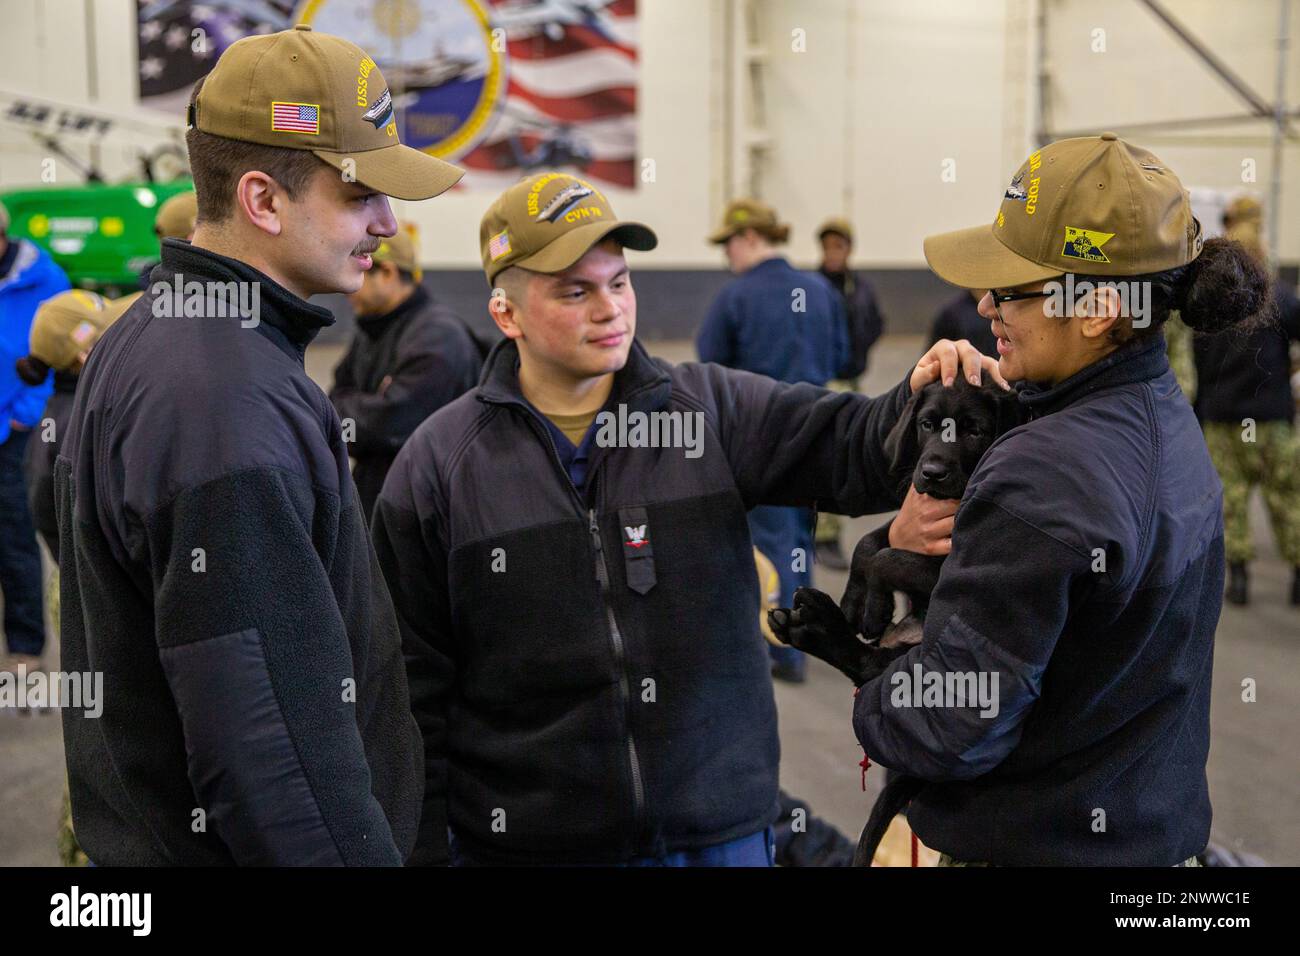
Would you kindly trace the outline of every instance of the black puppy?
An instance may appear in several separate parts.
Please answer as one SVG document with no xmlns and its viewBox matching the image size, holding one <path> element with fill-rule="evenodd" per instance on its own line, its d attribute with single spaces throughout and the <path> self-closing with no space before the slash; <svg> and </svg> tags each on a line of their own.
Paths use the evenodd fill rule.
<svg viewBox="0 0 1300 956">
<path fill-rule="evenodd" d="M 887 539 L 892 520 L 861 539 L 853 554 L 848 585 L 838 608 L 830 596 L 813 588 L 799 588 L 794 595 L 794 608 L 769 611 L 771 630 L 780 640 L 832 664 L 859 686 L 881 674 L 890 662 L 921 641 L 924 616 L 944 559 L 889 547 Z M 978 387 L 960 378 L 950 388 L 934 382 L 912 397 L 886 440 L 884 450 L 904 490 L 908 481 L 920 492 L 935 498 L 960 499 L 981 457 L 997 437 L 1024 420 L 1016 394 L 985 381 Z M 880 795 L 860 839 L 855 865 L 868 866 L 889 823 L 919 789 L 920 781 L 894 773 Z M 895 612 L 895 590 L 904 593 L 911 606 L 901 621 L 891 627 Z"/>
</svg>

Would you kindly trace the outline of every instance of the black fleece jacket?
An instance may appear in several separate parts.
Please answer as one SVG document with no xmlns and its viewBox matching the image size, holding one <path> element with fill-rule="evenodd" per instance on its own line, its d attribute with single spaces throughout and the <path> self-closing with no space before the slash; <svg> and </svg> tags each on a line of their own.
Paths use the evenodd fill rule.
<svg viewBox="0 0 1300 956">
<path fill-rule="evenodd" d="M 611 862 L 716 844 L 756 832 L 776 819 L 779 745 L 768 658 L 754 610 L 759 597 L 745 512 L 757 504 L 804 505 L 850 515 L 894 509 L 900 484 L 892 480 L 880 446 L 911 393 L 906 382 L 876 400 L 704 364 L 673 365 L 650 358 L 637 343 L 615 380 L 607 410 L 633 414 L 663 412 L 701 422 L 703 444 L 693 458 L 679 447 L 595 447 L 581 495 L 562 466 L 547 429 L 519 392 L 516 345 L 504 341 L 489 355 L 479 387 L 427 418 L 399 453 L 376 507 L 372 534 L 398 609 L 415 712 L 426 747 L 425 807 L 414 862 L 445 862 L 449 824 L 470 857 L 489 862 Z"/>
<path fill-rule="evenodd" d="M 330 397 L 342 421 L 352 420 L 356 431 L 348 449 L 355 462 L 353 473 L 364 515 L 368 520 L 393 459 L 413 430 L 430 414 L 475 386 L 481 366 L 478 350 L 464 324 L 446 307 L 438 303 L 419 285 L 401 305 L 384 315 L 357 318 L 358 329 L 348 350 L 335 369 Z"/>
<path fill-rule="evenodd" d="M 1196 412 L 1202 421 L 1231 423 L 1240 426 L 1245 417 L 1260 421 L 1294 420 L 1295 402 L 1290 383 L 1290 342 L 1300 340 L 1300 303 L 1291 289 L 1275 281 L 1274 294 L 1277 310 L 1276 319 L 1244 334 L 1232 329 L 1212 335 L 1194 337 L 1193 346 L 1197 373 Z"/>
<path fill-rule="evenodd" d="M 1002 435 L 985 454 L 968 484 L 956 517 L 952 543 L 926 615 L 923 641 L 856 694 L 854 728 L 870 759 L 927 781 L 908 811 L 908 821 L 924 844 L 966 861 L 1011 865 L 1173 866 L 1204 850 L 1210 833 L 1211 811 L 1206 774 L 1214 637 L 1222 600 L 1224 572 L 1222 490 L 1194 415 L 1169 368 L 1162 335 L 1126 345 L 1052 388 L 1021 390 L 1032 420 Z"/>
<path fill-rule="evenodd" d="M 105 334 L 88 358 L 55 472 L 60 534 L 63 668 L 104 673 L 103 716 L 65 708 L 63 718 L 74 822 L 81 845 L 96 864 L 401 864 L 413 845 L 421 800 L 422 754 L 409 703 L 396 620 L 359 512 L 337 414 L 303 369 L 304 347 L 333 318 L 243 263 L 168 239 L 154 281 L 260 283 L 260 312 L 256 324 L 220 309 L 213 293 L 187 301 L 189 315 L 164 314 L 173 301 L 147 292 Z"/>
<path fill-rule="evenodd" d="M 24 471 L 29 506 L 36 529 L 49 550 L 53 560 L 57 563 L 59 555 L 57 521 L 54 490 L 54 463 L 71 414 L 78 375 L 55 371 L 53 378 L 54 390 L 47 402 L 40 422 L 36 427 L 28 443 L 24 458 Z M 49 429 L 47 441 L 47 422 Z"/>
</svg>

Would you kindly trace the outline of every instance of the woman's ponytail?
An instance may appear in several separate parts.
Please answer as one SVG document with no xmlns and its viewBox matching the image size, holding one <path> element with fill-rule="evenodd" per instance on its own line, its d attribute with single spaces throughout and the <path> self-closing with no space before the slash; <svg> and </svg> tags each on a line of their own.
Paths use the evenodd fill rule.
<svg viewBox="0 0 1300 956">
<path fill-rule="evenodd" d="M 1182 320 L 1189 328 L 1204 334 L 1218 333 L 1242 324 L 1269 321 L 1274 311 L 1271 279 L 1259 255 L 1243 243 L 1224 237 L 1216 237 L 1206 241 L 1200 255 L 1184 267 L 1174 284 L 1170 308 L 1178 310 Z"/>
</svg>

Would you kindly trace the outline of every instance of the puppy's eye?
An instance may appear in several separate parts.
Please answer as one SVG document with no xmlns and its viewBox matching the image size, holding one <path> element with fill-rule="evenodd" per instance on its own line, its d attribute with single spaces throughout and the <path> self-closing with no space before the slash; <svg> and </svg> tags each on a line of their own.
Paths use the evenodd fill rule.
<svg viewBox="0 0 1300 956">
<path fill-rule="evenodd" d="M 930 420 L 924 419 L 919 422 L 920 429 L 925 432 L 930 432 L 934 430 L 934 423 Z"/>
</svg>

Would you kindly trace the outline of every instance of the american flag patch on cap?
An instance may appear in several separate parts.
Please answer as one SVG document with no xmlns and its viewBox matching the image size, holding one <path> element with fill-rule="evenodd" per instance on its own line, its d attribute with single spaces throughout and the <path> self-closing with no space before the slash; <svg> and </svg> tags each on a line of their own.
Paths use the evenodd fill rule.
<svg viewBox="0 0 1300 956">
<path fill-rule="evenodd" d="M 279 131 L 319 135 L 319 104 L 272 102 L 272 110 L 271 127 L 273 131 Z"/>
<path fill-rule="evenodd" d="M 488 246 L 489 256 L 494 261 L 509 253 L 511 250 L 510 242 L 507 231 L 503 231 L 491 237 Z"/>
</svg>

